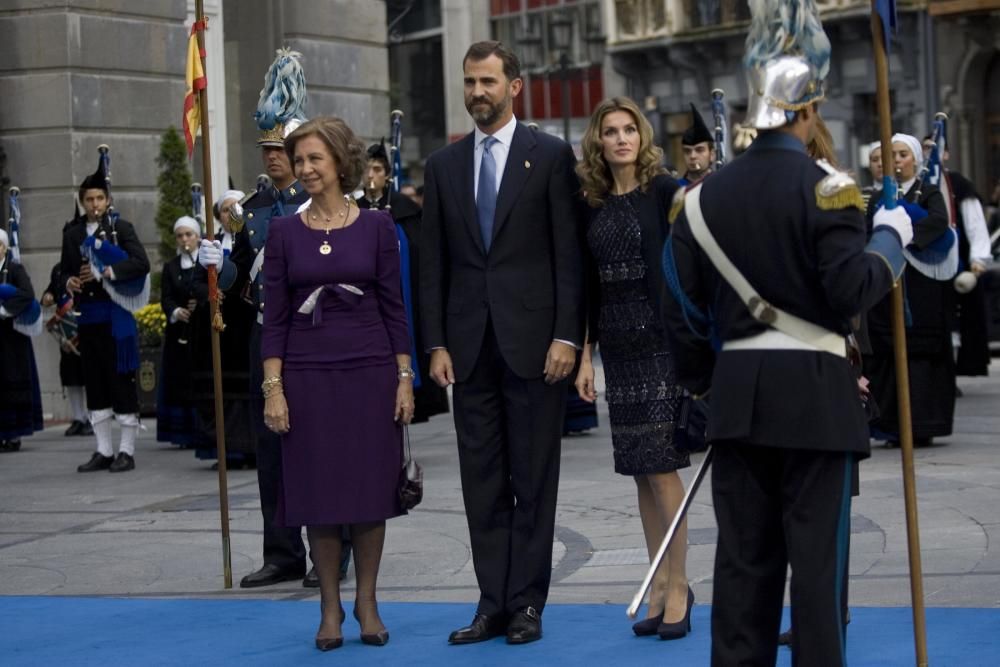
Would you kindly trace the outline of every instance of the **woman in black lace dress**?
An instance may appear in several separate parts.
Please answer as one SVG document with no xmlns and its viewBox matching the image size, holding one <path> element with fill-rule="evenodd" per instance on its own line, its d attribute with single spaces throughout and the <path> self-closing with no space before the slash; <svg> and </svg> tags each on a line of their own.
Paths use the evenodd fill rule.
<svg viewBox="0 0 1000 667">
<path fill-rule="evenodd" d="M 677 469 L 689 466 L 689 456 L 673 446 L 674 423 L 682 390 L 674 382 L 674 364 L 660 313 L 664 286 L 659 258 L 668 233 L 668 213 L 677 185 L 660 166 L 662 151 L 652 144 L 652 128 L 631 99 L 618 97 L 603 102 L 595 111 L 582 141 L 583 159 L 577 167 L 591 212 L 586 234 L 592 268 L 588 296 L 588 336 L 576 385 L 582 399 L 592 401 L 596 398 L 592 352 L 599 342 L 605 374 L 616 473 L 633 476 L 637 485 L 639 509 L 650 558 L 654 556 L 685 492 Z M 666 640 L 687 635 L 693 598 L 686 576 L 686 522 L 680 525 L 676 538 L 656 574 L 648 606 L 649 618 L 632 626 L 637 635 L 657 635 Z"/>
</svg>

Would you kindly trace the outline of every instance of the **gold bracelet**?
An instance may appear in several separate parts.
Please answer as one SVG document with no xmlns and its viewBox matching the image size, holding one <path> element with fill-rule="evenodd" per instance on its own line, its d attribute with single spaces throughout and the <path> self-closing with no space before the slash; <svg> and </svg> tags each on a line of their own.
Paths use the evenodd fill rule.
<svg viewBox="0 0 1000 667">
<path fill-rule="evenodd" d="M 415 377 L 415 373 L 411 367 L 398 367 L 397 378 L 400 380 L 413 380 Z"/>
<path fill-rule="evenodd" d="M 261 388 L 262 392 L 267 392 L 269 388 L 277 386 L 282 386 L 283 382 L 281 376 L 272 376 L 265 379 L 261 384 Z"/>
<path fill-rule="evenodd" d="M 277 387 L 270 387 L 262 392 L 265 399 L 278 395 L 283 395 L 283 388 L 279 386 Z"/>
</svg>

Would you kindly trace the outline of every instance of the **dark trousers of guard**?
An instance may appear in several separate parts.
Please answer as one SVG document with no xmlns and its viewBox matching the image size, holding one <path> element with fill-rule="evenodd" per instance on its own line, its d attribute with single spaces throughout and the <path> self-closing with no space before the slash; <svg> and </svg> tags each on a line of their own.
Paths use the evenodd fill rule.
<svg viewBox="0 0 1000 667">
<path fill-rule="evenodd" d="M 115 414 L 122 415 L 137 414 L 139 411 L 135 372 L 121 373 L 117 371 L 117 350 L 110 323 L 79 325 L 80 348 L 88 411 L 112 409 Z"/>
<path fill-rule="evenodd" d="M 793 664 L 812 667 L 841 666 L 845 663 L 845 631 L 842 606 L 843 580 L 847 575 L 847 553 L 850 524 L 851 454 L 758 446 L 739 442 L 716 443 L 712 474 L 712 493 L 718 528 L 718 538 L 713 586 L 712 625 L 712 666 L 775 665 L 787 566 L 791 564 L 793 583 L 791 588 Z"/>
<path fill-rule="evenodd" d="M 454 385 L 454 408 L 463 495 L 469 527 L 474 566 L 481 592 L 478 613 L 502 617 L 530 605 L 541 613 L 547 598 L 550 579 L 558 481 L 562 419 L 566 391 L 564 381 L 549 386 L 542 378 L 522 379 L 509 369 L 500 352 L 492 325 L 488 323 L 479 357 L 470 378 Z"/>
<path fill-rule="evenodd" d="M 250 385 L 251 407 L 256 435 L 257 472 L 263 520 L 263 554 L 265 564 L 273 564 L 288 572 L 304 572 L 306 551 L 299 527 L 275 527 L 274 522 L 282 476 L 281 438 L 265 427 L 263 417 L 263 398 L 260 387 L 263 380 L 263 369 L 261 355 L 261 325 L 254 324 L 251 328 L 250 339 Z"/>
</svg>

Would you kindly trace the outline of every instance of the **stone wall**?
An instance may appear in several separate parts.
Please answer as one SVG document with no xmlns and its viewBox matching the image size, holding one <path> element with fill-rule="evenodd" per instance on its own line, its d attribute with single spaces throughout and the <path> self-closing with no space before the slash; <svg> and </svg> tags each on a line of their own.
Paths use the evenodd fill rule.
<svg viewBox="0 0 1000 667">
<path fill-rule="evenodd" d="M 7 152 L 7 176 L 22 190 L 22 258 L 39 296 L 46 286 L 52 265 L 59 259 L 62 224 L 72 216 L 77 184 L 98 166 L 97 146 L 107 142 L 112 150 L 112 192 L 122 217 L 134 223 L 142 240 L 153 245 L 157 238 L 153 221 L 156 203 L 156 158 L 161 134 L 167 126 L 179 124 L 184 87 L 183 75 L 186 41 L 185 0 L 64 0 L 6 0 L 0 22 L 0 141 Z M 47 335 L 34 339 L 46 412 L 58 417 L 65 414 L 58 377 L 58 349 Z"/>
</svg>

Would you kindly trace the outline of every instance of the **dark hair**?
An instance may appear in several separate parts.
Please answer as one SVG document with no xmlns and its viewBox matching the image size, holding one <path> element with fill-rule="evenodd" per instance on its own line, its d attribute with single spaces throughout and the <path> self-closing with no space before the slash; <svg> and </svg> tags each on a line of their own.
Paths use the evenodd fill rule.
<svg viewBox="0 0 1000 667">
<path fill-rule="evenodd" d="M 462 61 L 463 69 L 468 60 L 481 61 L 493 55 L 497 56 L 502 62 L 504 75 L 510 81 L 521 77 L 519 60 L 513 52 L 501 42 L 488 40 L 474 43 L 468 49 Z"/>
<path fill-rule="evenodd" d="M 294 169 L 294 154 L 297 143 L 306 136 L 318 136 L 329 150 L 340 172 L 340 180 L 342 192 L 348 194 L 353 191 L 360 182 L 366 165 L 366 151 L 363 143 L 342 119 L 332 116 L 321 116 L 305 122 L 284 139 L 284 149 Z"/>
</svg>

